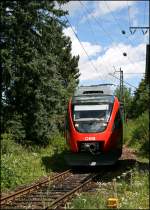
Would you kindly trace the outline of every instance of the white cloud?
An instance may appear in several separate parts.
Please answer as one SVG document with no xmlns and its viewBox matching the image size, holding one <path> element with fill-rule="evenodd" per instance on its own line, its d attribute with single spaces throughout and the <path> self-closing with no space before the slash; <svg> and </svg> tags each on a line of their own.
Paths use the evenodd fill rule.
<svg viewBox="0 0 150 210">
<path fill-rule="evenodd" d="M 69 2 L 63 5 L 62 8 L 62 9 L 66 11 L 66 10 L 69 11 L 69 15 L 73 16 L 77 11 L 81 10 L 82 6 L 79 1 L 69 1 Z M 84 4 L 88 3 L 86 1 L 85 0 Z"/>
<path fill-rule="evenodd" d="M 103 16 L 112 12 L 119 11 L 123 9 L 124 8 L 129 6 L 129 7 L 135 3 L 135 1 L 128 1 L 128 3 L 127 5 L 127 1 L 96 1 L 95 3 L 95 7 L 93 11 L 86 17 L 84 17 L 82 21 L 86 21 L 84 20 L 89 19 L 93 17 L 94 15 L 94 17 L 98 17 Z"/>
<path fill-rule="evenodd" d="M 64 31 L 65 35 L 70 37 L 72 42 L 72 54 L 74 55 L 78 55 L 80 56 L 80 60 L 87 60 L 88 58 L 85 52 L 86 51 L 87 52 L 89 56 L 94 56 L 101 52 L 102 51 L 102 47 L 100 45 L 92 44 L 89 42 L 81 42 L 81 45 L 80 43 L 72 30 L 71 27 L 66 28 L 68 29 L 64 29 Z M 73 29 L 77 35 L 77 32 L 74 26 Z M 85 51 L 84 50 L 85 48 Z"/>
<path fill-rule="evenodd" d="M 124 73 L 140 73 L 145 71 L 145 44 L 141 44 L 137 46 L 134 47 L 130 45 L 126 45 L 122 43 L 119 44 L 114 44 L 107 49 L 101 57 L 100 55 L 97 59 L 93 60 L 93 63 L 97 70 L 96 72 L 94 69 L 91 65 L 89 61 L 81 62 L 79 62 L 79 68 L 81 73 L 80 80 L 99 79 L 108 80 L 113 79 L 112 77 L 108 76 L 109 74 L 114 72 L 114 70 L 113 65 L 118 71 L 120 67 L 123 69 Z M 133 77 L 134 76 L 136 76 L 132 74 L 125 74 L 124 77 L 125 79 Z M 123 56 L 122 52 L 126 52 L 127 53 L 127 57 Z"/>
<path fill-rule="evenodd" d="M 129 5 L 129 12 L 130 22 L 132 23 L 128 23 L 132 25 L 130 26 L 137 26 L 138 24 L 138 20 L 137 16 L 139 12 L 138 8 L 136 7 L 130 7 Z"/>
<path fill-rule="evenodd" d="M 91 61 L 90 62 L 87 56 L 73 32 L 71 28 L 70 27 L 66 29 L 65 28 L 64 33 L 68 36 L 70 36 L 72 43 L 72 54 L 75 55 L 80 55 L 79 65 L 80 75 L 81 73 L 80 80 L 80 81 L 87 80 L 100 80 L 114 82 L 115 79 L 111 76 L 108 74 L 114 72 L 114 70 L 113 65 L 118 71 L 120 67 L 123 69 L 124 73 L 140 73 L 145 71 L 145 61 L 146 47 L 145 43 L 140 44 L 136 46 L 128 45 L 127 45 L 123 43 L 114 43 L 106 48 L 103 48 L 99 45 L 95 45 L 89 42 L 81 42 L 91 59 Z M 133 74 L 124 74 L 124 78 L 127 79 L 135 77 L 135 75 Z M 127 52 L 127 56 L 123 56 L 123 52 Z M 73 27 L 74 31 L 77 33 L 76 29 Z M 96 59 L 91 57 L 92 56 L 96 56 Z M 116 74 L 117 78 L 118 77 L 120 76 Z"/>
</svg>

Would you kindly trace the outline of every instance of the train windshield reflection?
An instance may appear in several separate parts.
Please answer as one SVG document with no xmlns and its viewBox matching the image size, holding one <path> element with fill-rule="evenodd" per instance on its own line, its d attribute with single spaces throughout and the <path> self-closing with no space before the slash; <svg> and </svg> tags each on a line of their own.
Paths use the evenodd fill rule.
<svg viewBox="0 0 150 210">
<path fill-rule="evenodd" d="M 95 132 L 102 132 L 106 128 L 108 120 L 109 120 L 111 110 L 110 109 L 111 106 L 108 104 L 103 104 L 99 105 L 75 105 L 74 108 L 74 124 L 76 129 L 80 132 L 92 133 Z"/>
</svg>

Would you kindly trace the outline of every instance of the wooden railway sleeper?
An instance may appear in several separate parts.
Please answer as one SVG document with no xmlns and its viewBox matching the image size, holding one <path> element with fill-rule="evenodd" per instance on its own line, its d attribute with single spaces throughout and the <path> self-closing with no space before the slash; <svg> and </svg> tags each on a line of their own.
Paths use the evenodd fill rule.
<svg viewBox="0 0 150 210">
<path fill-rule="evenodd" d="M 49 177 L 47 178 L 45 178 L 47 179 L 39 183 L 33 185 L 24 189 L 20 190 L 19 191 L 5 197 L 2 197 L 0 201 L 1 202 L 0 204 L 2 205 L 7 203 L 11 203 L 12 201 L 17 200 L 15 199 L 26 194 L 30 193 L 35 190 L 41 187 L 41 186 L 45 186 L 49 181 Z M 63 178 L 71 171 L 70 169 L 66 171 L 61 173 L 62 174 L 58 174 L 57 176 L 52 177 L 50 181 L 54 181 L 56 178 L 56 181 L 59 177 L 63 177 Z"/>
</svg>

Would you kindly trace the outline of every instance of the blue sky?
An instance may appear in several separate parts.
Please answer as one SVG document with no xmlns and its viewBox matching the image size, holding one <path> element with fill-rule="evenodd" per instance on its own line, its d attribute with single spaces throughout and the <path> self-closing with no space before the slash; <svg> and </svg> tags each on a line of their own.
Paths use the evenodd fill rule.
<svg viewBox="0 0 150 210">
<path fill-rule="evenodd" d="M 64 30 L 64 33 L 72 39 L 72 55 L 80 55 L 79 67 L 81 76 L 80 77 L 80 85 L 86 85 L 111 82 L 109 83 L 119 84 L 119 80 L 112 76 L 112 74 L 117 77 L 119 77 L 119 73 L 114 73 L 114 71 L 120 68 L 124 71 L 124 76 L 125 82 L 131 83 L 132 87 L 125 83 L 127 87 L 131 87 L 133 91 L 135 90 L 132 86 L 137 87 L 144 74 L 145 70 L 146 46 L 149 40 L 149 31 L 144 36 L 141 30 L 138 30 L 132 35 L 128 27 L 133 26 L 149 26 L 149 18 L 148 1 L 77 1 L 71 1 L 62 7 L 70 12 L 67 17 L 72 26 Z M 125 51 L 128 56 L 122 56 Z M 125 30 L 125 34 L 122 34 L 121 30 Z M 79 38 L 81 43 L 77 40 L 76 34 Z"/>
</svg>

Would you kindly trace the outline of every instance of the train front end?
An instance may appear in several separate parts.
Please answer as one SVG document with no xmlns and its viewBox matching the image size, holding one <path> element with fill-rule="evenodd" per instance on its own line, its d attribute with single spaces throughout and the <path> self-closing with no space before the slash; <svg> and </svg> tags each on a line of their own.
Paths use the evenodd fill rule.
<svg viewBox="0 0 150 210">
<path fill-rule="evenodd" d="M 121 155 L 122 151 L 122 122 L 120 109 L 120 105 L 118 100 L 115 96 L 106 94 L 106 91 L 102 90 L 98 87 L 90 88 L 90 91 L 86 88 L 82 88 L 82 93 L 81 91 L 73 96 L 69 103 L 68 108 L 66 120 L 66 139 L 69 146 L 71 152 L 66 158 L 67 163 L 72 166 L 86 166 L 107 165 L 111 165 L 115 163 Z"/>
</svg>

